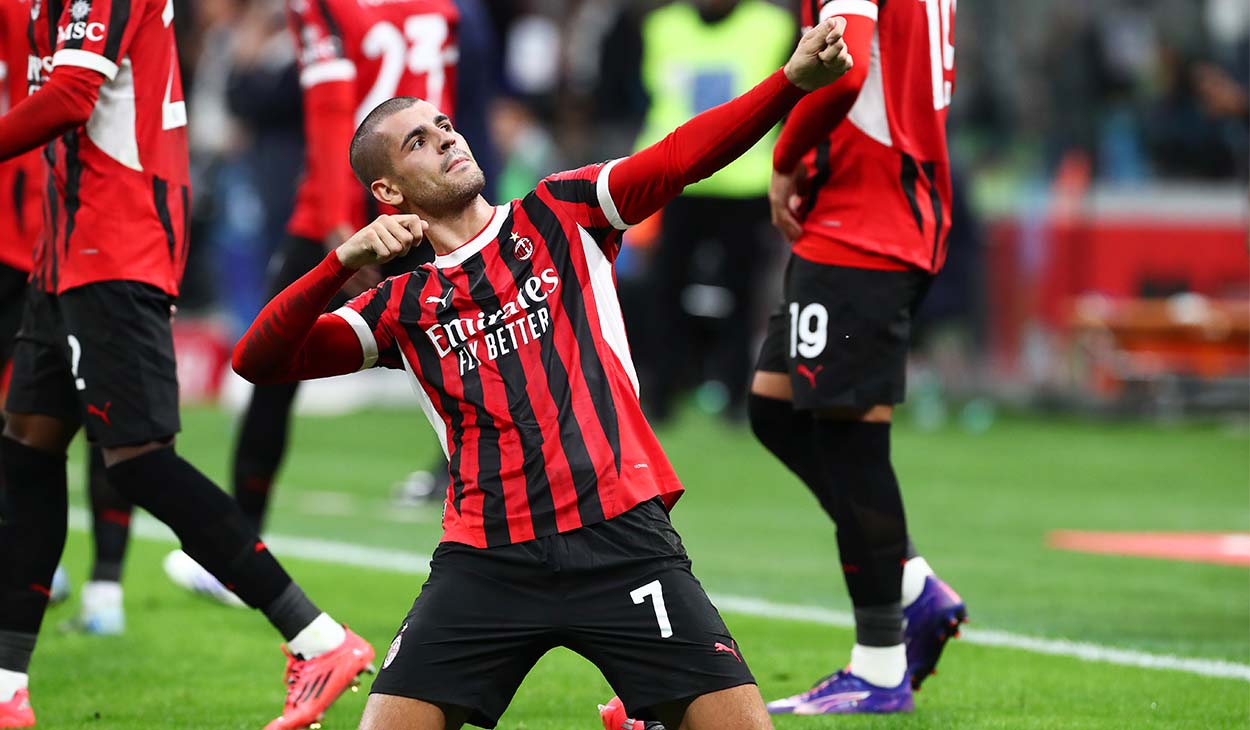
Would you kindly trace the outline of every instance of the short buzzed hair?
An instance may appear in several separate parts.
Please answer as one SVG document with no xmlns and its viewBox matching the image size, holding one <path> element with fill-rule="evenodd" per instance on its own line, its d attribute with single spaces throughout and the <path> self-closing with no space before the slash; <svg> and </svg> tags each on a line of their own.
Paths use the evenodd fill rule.
<svg viewBox="0 0 1250 730">
<path fill-rule="evenodd" d="M 383 145 L 382 135 L 378 132 L 378 128 L 383 121 L 394 113 L 410 107 L 421 101 L 418 97 L 403 96 L 392 98 L 379 104 L 364 119 L 357 128 L 351 141 L 349 155 L 351 168 L 362 185 L 369 187 L 375 181 L 387 174 L 389 170 L 388 158 Z"/>
</svg>

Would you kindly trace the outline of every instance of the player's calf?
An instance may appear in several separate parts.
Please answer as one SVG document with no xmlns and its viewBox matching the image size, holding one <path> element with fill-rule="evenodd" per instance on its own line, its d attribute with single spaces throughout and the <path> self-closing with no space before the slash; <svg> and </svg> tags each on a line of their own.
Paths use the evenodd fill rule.
<svg viewBox="0 0 1250 730">
<path fill-rule="evenodd" d="M 759 441 L 809 487 L 819 498 L 819 464 L 816 454 L 811 413 L 796 410 L 792 402 L 752 392 L 748 402 L 748 417 L 753 432 Z M 774 373 L 757 373 L 757 382 L 760 375 L 785 375 Z"/>
<path fill-rule="evenodd" d="M 266 612 L 291 583 L 290 578 L 251 529 L 234 501 L 170 447 L 157 449 L 113 464 L 108 469 L 109 479 L 117 489 L 169 526 L 178 536 L 188 554 L 235 591 L 243 601 Z M 304 612 L 286 621 L 270 616 L 286 638 L 290 638 L 319 612 L 307 607 Z"/>
<path fill-rule="evenodd" d="M 28 636 L 31 651 L 51 594 L 51 583 L 66 539 L 67 502 L 65 453 L 51 453 L 27 446 L 7 436 L 0 439 L 0 461 L 5 487 L 5 498 L 0 503 L 0 555 L 4 555 L 5 565 L 0 574 L 0 668 L 25 672 L 24 662 L 29 662 L 29 651 L 8 651 L 9 637 L 21 635 L 18 643 L 24 644 Z"/>
</svg>

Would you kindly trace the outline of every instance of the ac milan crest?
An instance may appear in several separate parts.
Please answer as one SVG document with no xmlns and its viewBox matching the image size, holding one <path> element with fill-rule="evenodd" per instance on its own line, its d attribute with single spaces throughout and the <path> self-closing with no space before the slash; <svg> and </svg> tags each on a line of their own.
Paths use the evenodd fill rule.
<svg viewBox="0 0 1250 730">
<path fill-rule="evenodd" d="M 527 237 L 522 237 L 513 231 L 509 239 L 514 243 L 514 254 L 517 259 L 523 261 L 527 260 L 532 256 L 534 249 L 531 239 Z"/>
<path fill-rule="evenodd" d="M 382 666 L 383 670 L 387 669 L 392 663 L 398 654 L 402 641 L 402 637 L 404 632 L 407 628 L 409 624 L 405 623 L 390 646 Z"/>
</svg>

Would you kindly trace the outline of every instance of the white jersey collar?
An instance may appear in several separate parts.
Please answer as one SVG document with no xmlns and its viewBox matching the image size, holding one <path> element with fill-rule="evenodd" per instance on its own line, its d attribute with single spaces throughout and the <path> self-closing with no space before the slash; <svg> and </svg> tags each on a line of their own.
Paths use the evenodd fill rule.
<svg viewBox="0 0 1250 730">
<path fill-rule="evenodd" d="M 495 206 L 491 219 L 482 231 L 473 238 L 447 253 L 436 256 L 433 263 L 438 268 L 447 268 L 461 265 L 466 260 L 479 252 L 497 237 L 500 229 L 506 217 L 510 206 L 506 204 Z"/>
</svg>

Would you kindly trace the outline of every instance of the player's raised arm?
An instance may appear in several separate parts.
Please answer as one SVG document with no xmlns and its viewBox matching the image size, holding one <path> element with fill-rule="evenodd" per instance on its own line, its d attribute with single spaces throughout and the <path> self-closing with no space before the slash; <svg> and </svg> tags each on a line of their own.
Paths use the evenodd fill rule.
<svg viewBox="0 0 1250 730">
<path fill-rule="evenodd" d="M 787 119 L 774 149 L 774 170 L 785 173 L 792 172 L 801 156 L 812 148 L 844 120 L 857 99 L 867 77 L 871 42 L 876 23 L 876 4 L 866 2 L 855 6 L 856 11 L 845 16 L 846 25 L 842 37 L 848 53 L 854 58 L 862 58 L 865 62 L 853 67 L 834 82 L 808 95 L 798 103 Z M 837 7 L 836 1 L 825 7 Z"/>
<path fill-rule="evenodd" d="M 317 211 L 321 230 L 328 232 L 327 247 L 333 247 L 349 236 L 353 228 L 351 200 L 358 193 L 349 163 L 349 145 L 355 125 L 357 70 L 355 63 L 345 51 L 346 43 L 340 31 L 341 23 L 330 16 L 330 6 L 324 3 L 307 2 L 289 5 L 288 17 L 297 46 L 304 111 L 304 132 L 309 153 L 305 155 L 309 184 L 319 191 Z"/>
<path fill-rule="evenodd" d="M 820 23 L 804 34 L 792 56 L 784 67 L 741 96 L 696 116 L 656 143 L 623 160 L 612 169 L 608 185 L 611 196 L 623 221 L 630 224 L 639 222 L 658 210 L 682 191 L 685 186 L 708 177 L 744 153 L 767 133 L 804 94 L 832 83 L 854 66 L 842 38 L 846 20 L 836 16 Z"/>
<path fill-rule="evenodd" d="M 102 85 L 116 79 L 139 25 L 139 12 L 131 17 L 129 0 L 97 0 L 86 4 L 86 16 L 79 15 L 82 5 L 63 2 L 59 21 L 51 28 L 54 33 L 51 74 L 45 78 L 41 74 L 39 81 L 42 85 L 0 119 L 0 161 L 4 161 L 47 143 L 67 132 L 85 124 L 93 112 Z M 84 36 L 61 31 L 76 25 L 96 29 Z M 39 61 L 39 56 L 31 56 L 32 61 Z"/>
<path fill-rule="evenodd" d="M 854 67 L 835 82 L 807 96 L 798 103 L 788 117 L 774 147 L 773 166 L 769 192 L 771 220 L 789 242 L 797 239 L 802 230 L 799 213 L 801 203 L 793 173 L 801 157 L 829 135 L 847 116 L 857 100 L 867 78 L 869 63 L 865 62 Z M 844 14 L 846 22 L 843 39 L 849 53 L 855 58 L 868 59 L 879 7 L 875 2 L 834 0 L 824 6 L 823 14 L 828 11 Z"/>
<path fill-rule="evenodd" d="M 366 359 L 361 340 L 353 325 L 337 314 L 322 314 L 335 294 L 362 267 L 386 262 L 403 255 L 424 239 L 425 223 L 413 215 L 381 216 L 327 255 L 323 262 L 280 293 L 266 305 L 234 349 L 232 363 L 236 372 L 249 381 L 260 384 L 297 381 L 351 373 L 360 370 Z"/>
<path fill-rule="evenodd" d="M 107 79 L 100 72 L 77 66 L 60 66 L 54 71 L 48 83 L 13 107 L 7 114 L 0 118 L 0 162 L 13 158 L 47 143 L 65 133 L 86 123 L 93 110 L 99 94 L 99 88 Z"/>
</svg>

